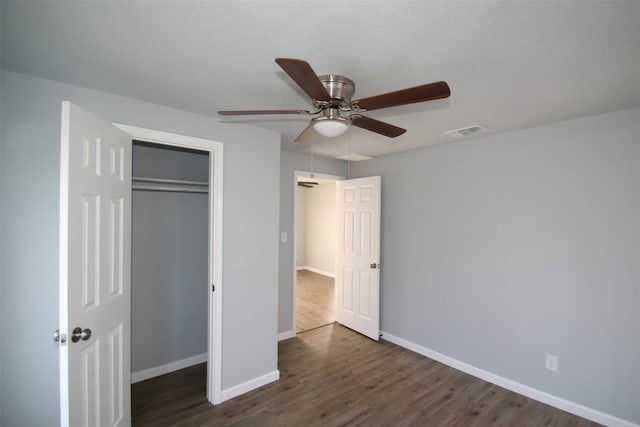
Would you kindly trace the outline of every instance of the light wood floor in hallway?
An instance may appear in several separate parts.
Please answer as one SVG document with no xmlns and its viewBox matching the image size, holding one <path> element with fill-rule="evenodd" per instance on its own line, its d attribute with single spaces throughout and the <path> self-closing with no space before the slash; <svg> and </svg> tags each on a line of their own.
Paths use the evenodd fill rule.
<svg viewBox="0 0 640 427">
<path fill-rule="evenodd" d="M 296 305 L 296 333 L 298 333 L 329 324 L 334 322 L 334 279 L 330 277 L 306 270 L 297 270 Z"/>
<path fill-rule="evenodd" d="M 595 424 L 473 377 L 385 341 L 375 342 L 337 324 L 333 324 L 300 334 L 296 337 L 279 343 L 279 360 L 280 380 L 214 407 L 205 400 L 205 365 L 199 365 L 133 385 L 133 426 L 208 426 L 368 426 L 461 426 L 597 426 Z"/>
</svg>

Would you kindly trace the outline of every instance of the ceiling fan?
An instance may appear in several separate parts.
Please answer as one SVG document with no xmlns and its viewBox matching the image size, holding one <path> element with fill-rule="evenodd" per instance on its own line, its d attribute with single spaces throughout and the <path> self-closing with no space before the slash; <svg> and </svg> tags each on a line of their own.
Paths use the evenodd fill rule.
<svg viewBox="0 0 640 427">
<path fill-rule="evenodd" d="M 347 131 L 351 125 L 392 138 L 396 137 L 406 132 L 406 129 L 362 115 L 362 112 L 397 106 L 445 98 L 450 97 L 450 88 L 446 82 L 439 81 L 357 100 L 352 100 L 355 90 L 355 83 L 349 78 L 334 74 L 330 74 L 317 76 L 310 64 L 303 60 L 292 58 L 277 58 L 275 61 L 303 90 L 311 99 L 316 111 L 290 109 L 256 110 L 222 110 L 217 113 L 224 116 L 247 115 L 274 115 L 278 114 L 317 115 L 295 140 L 295 142 L 305 142 L 311 139 L 316 132 L 327 137 L 336 137 Z"/>
</svg>

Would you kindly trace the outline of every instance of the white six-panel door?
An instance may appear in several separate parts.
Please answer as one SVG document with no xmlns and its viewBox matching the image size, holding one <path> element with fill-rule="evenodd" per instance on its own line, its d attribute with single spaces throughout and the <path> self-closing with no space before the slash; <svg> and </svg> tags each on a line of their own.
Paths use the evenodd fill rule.
<svg viewBox="0 0 640 427">
<path fill-rule="evenodd" d="M 130 426 L 130 322 L 131 150 L 130 136 L 69 102 L 62 102 L 60 217 L 60 334 L 66 334 L 66 342 L 60 345 L 61 393 L 61 422 L 63 426 Z M 80 328 L 81 334 L 75 334 L 79 339 L 73 343 L 74 328 Z"/>
<path fill-rule="evenodd" d="M 338 239 L 339 243 L 336 265 L 336 321 L 374 340 L 379 340 L 380 230 L 381 176 L 368 177 L 337 182 L 339 225 Z"/>
</svg>

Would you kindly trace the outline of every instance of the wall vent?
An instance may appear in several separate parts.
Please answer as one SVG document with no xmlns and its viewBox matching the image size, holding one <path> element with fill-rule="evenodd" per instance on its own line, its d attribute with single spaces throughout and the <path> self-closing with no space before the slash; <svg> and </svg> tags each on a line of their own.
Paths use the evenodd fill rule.
<svg viewBox="0 0 640 427">
<path fill-rule="evenodd" d="M 454 137 L 459 137 L 466 136 L 482 132 L 487 131 L 487 129 L 479 125 L 472 125 L 466 127 L 445 132 L 448 135 Z"/>
</svg>

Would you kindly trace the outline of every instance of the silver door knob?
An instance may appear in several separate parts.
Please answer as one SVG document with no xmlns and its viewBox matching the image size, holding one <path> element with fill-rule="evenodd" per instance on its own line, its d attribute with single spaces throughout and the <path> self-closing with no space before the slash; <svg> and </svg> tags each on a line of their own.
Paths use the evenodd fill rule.
<svg viewBox="0 0 640 427">
<path fill-rule="evenodd" d="M 56 330 L 55 330 L 52 336 L 52 337 L 55 342 L 59 342 L 62 344 L 66 343 L 66 338 L 67 340 L 66 334 L 60 334 L 59 329 L 58 329 Z"/>
<path fill-rule="evenodd" d="M 91 330 L 89 329 L 85 329 L 83 330 L 79 327 L 77 327 L 73 329 L 71 336 L 71 341 L 75 343 L 79 341 L 79 340 L 83 340 L 85 341 L 91 338 Z"/>
</svg>

